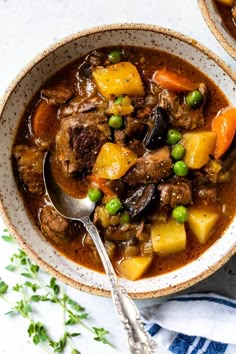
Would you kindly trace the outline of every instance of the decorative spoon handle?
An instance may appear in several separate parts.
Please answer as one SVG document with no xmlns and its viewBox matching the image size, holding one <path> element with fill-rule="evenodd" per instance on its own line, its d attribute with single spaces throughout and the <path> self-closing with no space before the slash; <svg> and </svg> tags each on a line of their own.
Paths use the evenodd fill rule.
<svg viewBox="0 0 236 354">
<path fill-rule="evenodd" d="M 128 337 L 128 341 L 130 352 L 133 354 L 153 354 L 157 351 L 157 346 L 153 339 L 149 335 L 144 329 L 143 325 L 140 318 L 139 312 L 136 306 L 133 301 L 128 294 L 125 288 L 119 284 L 119 282 L 101 239 L 97 229 L 88 216 L 80 219 L 91 236 L 99 254 L 107 275 L 110 281 L 113 301 L 118 315 L 122 322 L 127 333 Z"/>
</svg>

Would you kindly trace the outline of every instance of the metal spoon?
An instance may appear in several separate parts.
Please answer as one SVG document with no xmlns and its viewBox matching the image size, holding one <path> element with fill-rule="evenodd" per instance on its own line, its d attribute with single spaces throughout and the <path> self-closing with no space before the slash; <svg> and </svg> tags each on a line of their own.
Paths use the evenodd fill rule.
<svg viewBox="0 0 236 354">
<path fill-rule="evenodd" d="M 129 349 L 132 354 L 154 354 L 157 349 L 157 345 L 154 341 L 144 329 L 140 318 L 139 311 L 123 286 L 119 284 L 119 282 L 101 239 L 97 229 L 90 219 L 90 214 L 94 211 L 95 203 L 91 202 L 89 198 L 79 199 L 73 198 L 62 191 L 56 183 L 51 172 L 49 153 L 46 153 L 44 159 L 43 177 L 46 191 L 52 203 L 58 212 L 64 217 L 68 219 L 77 220 L 81 221 L 91 236 L 98 252 L 111 285 L 111 291 L 114 305 L 118 315 L 127 333 Z"/>
</svg>

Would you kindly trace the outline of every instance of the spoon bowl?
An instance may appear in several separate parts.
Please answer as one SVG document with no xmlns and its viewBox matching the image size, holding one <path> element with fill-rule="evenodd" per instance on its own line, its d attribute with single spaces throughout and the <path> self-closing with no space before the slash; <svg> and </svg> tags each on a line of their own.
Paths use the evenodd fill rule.
<svg viewBox="0 0 236 354">
<path fill-rule="evenodd" d="M 44 158 L 43 173 L 44 185 L 49 198 L 57 211 L 64 217 L 68 219 L 78 220 L 82 222 L 84 226 L 91 236 L 96 247 L 107 275 L 110 282 L 113 302 L 117 312 L 117 314 L 122 322 L 127 333 L 130 352 L 134 354 L 151 354 L 157 353 L 157 347 L 154 341 L 145 330 L 141 321 L 138 309 L 128 294 L 125 288 L 119 284 L 119 282 L 101 239 L 97 229 L 90 219 L 90 216 L 95 207 L 95 203 L 91 202 L 89 198 L 78 199 L 72 197 L 67 194 L 59 187 L 54 179 L 51 169 L 50 162 L 50 157 L 48 153 L 46 153 Z M 163 349 L 160 353 L 164 354 Z"/>
</svg>

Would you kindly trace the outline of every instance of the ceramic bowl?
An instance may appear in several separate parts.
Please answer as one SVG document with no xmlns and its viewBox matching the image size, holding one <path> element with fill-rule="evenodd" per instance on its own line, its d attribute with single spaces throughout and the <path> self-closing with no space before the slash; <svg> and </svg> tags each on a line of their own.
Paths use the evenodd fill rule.
<svg viewBox="0 0 236 354">
<path fill-rule="evenodd" d="M 235 59 L 236 59 L 236 39 L 227 31 L 222 23 L 222 20 L 217 10 L 216 9 L 212 0 L 198 0 L 199 7 L 203 16 L 204 19 L 212 33 L 216 38 L 223 48 Z"/>
<path fill-rule="evenodd" d="M 12 168 L 11 153 L 14 137 L 22 114 L 29 101 L 36 92 L 49 77 L 65 65 L 96 48 L 114 45 L 134 45 L 160 49 L 181 57 L 196 66 L 216 83 L 224 92 L 233 105 L 236 105 L 235 85 L 236 77 L 225 64 L 212 53 L 194 40 L 168 29 L 140 24 L 123 24 L 106 26 L 84 31 L 67 38 L 50 47 L 32 61 L 27 67 L 23 69 L 7 90 L 0 106 L 0 139 L 1 143 L 0 156 L 0 188 L 1 212 L 7 227 L 14 236 L 22 249 L 43 268 L 54 276 L 74 287 L 94 294 L 106 296 L 110 295 L 108 280 L 105 275 L 89 270 L 74 263 L 61 256 L 43 237 L 26 212 L 22 198 L 18 191 Z M 236 250 L 236 241 L 235 234 L 236 220 L 234 220 L 219 240 L 195 261 L 170 273 L 146 279 L 139 280 L 134 282 L 123 279 L 121 281 L 133 298 L 139 299 L 163 296 L 183 289 L 210 275 L 225 263 Z"/>
</svg>

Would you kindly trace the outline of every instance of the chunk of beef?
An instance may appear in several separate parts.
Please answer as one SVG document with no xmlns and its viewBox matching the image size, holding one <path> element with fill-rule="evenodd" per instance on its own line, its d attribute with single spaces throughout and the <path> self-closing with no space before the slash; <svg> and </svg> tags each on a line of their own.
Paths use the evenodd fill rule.
<svg viewBox="0 0 236 354">
<path fill-rule="evenodd" d="M 198 199 L 200 198 L 203 202 L 203 203 L 207 205 L 211 203 L 215 203 L 217 200 L 217 189 L 215 184 L 209 181 L 207 175 L 202 172 L 198 171 L 195 171 L 193 175 L 193 188 L 194 198 Z"/>
<path fill-rule="evenodd" d="M 86 59 L 86 62 L 90 64 L 93 67 L 101 66 L 103 65 L 106 58 L 106 54 L 102 51 L 95 50 L 91 53 L 90 53 Z"/>
<path fill-rule="evenodd" d="M 125 192 L 126 188 L 125 184 L 120 180 L 122 179 L 117 179 L 119 180 L 108 180 L 106 184 L 118 197 L 123 197 L 123 196 Z"/>
<path fill-rule="evenodd" d="M 40 216 L 41 226 L 42 230 L 47 236 L 55 241 L 66 238 L 66 232 L 69 226 L 69 220 L 62 217 L 56 210 L 53 206 L 47 205 L 42 208 L 42 210 Z"/>
<path fill-rule="evenodd" d="M 213 185 L 208 185 L 199 187 L 195 190 L 195 197 L 202 199 L 203 199 L 205 204 L 215 203 L 217 200 L 217 190 L 215 186 Z"/>
<path fill-rule="evenodd" d="M 127 117 L 125 123 L 125 127 L 124 131 L 126 135 L 132 138 L 139 139 L 137 140 L 142 140 L 144 137 L 146 133 L 147 129 L 147 125 L 140 120 L 141 119 L 136 119 L 131 117 Z"/>
<path fill-rule="evenodd" d="M 74 114 L 89 112 L 97 109 L 98 108 L 104 108 L 104 111 L 107 107 L 107 104 L 102 97 L 97 96 L 91 97 L 82 98 L 81 96 L 77 97 L 76 97 L 69 102 L 68 105 L 64 106 L 61 110 L 60 115 L 61 118 L 66 117 L 70 115 L 76 115 Z"/>
<path fill-rule="evenodd" d="M 144 148 L 144 144 L 140 143 L 140 140 L 132 139 L 129 141 L 128 141 L 127 145 L 131 150 L 135 152 L 138 157 L 140 157 L 144 155 L 146 151 L 145 146 Z"/>
<path fill-rule="evenodd" d="M 120 225 L 116 226 L 113 226 L 111 225 L 103 230 L 103 233 L 105 240 L 116 241 L 127 241 L 135 237 L 136 237 L 139 228 L 138 224 L 133 223 L 129 223 L 120 227 Z"/>
<path fill-rule="evenodd" d="M 208 180 L 207 174 L 201 171 L 192 171 L 192 175 L 193 185 L 194 189 L 196 186 L 206 185 L 210 183 L 209 178 Z"/>
<path fill-rule="evenodd" d="M 19 174 L 27 190 L 31 193 L 35 194 L 40 195 L 44 192 L 43 173 L 43 164 L 44 152 L 40 150 L 36 147 L 31 147 L 24 145 L 16 145 L 13 149 L 13 156 L 15 157 Z"/>
<path fill-rule="evenodd" d="M 126 136 L 124 131 L 119 129 L 118 130 L 114 130 L 114 143 L 121 145 L 124 145 L 126 140 Z"/>
<path fill-rule="evenodd" d="M 205 84 L 201 83 L 199 87 L 199 91 L 200 91 L 203 97 L 203 103 L 199 108 L 195 109 L 190 108 L 185 102 L 183 96 L 181 95 L 165 89 L 159 95 L 159 106 L 165 109 L 169 114 L 170 119 L 170 123 L 174 126 L 187 129 L 194 129 L 200 127 L 204 125 L 204 120 L 203 109 L 206 97 L 207 91 Z"/>
<path fill-rule="evenodd" d="M 77 73 L 78 76 L 81 76 L 87 79 L 90 79 L 92 76 L 92 69 L 98 66 L 102 66 L 104 64 L 105 60 L 107 57 L 104 53 L 100 51 L 95 50 L 87 56 L 85 60 L 79 67 L 79 69 Z"/>
<path fill-rule="evenodd" d="M 130 97 L 132 105 L 136 108 L 134 109 L 143 109 L 144 106 L 145 108 L 145 98 L 140 96 L 134 96 Z"/>
<path fill-rule="evenodd" d="M 166 205 L 170 205 L 173 208 L 177 206 L 178 205 L 184 205 L 191 204 L 192 202 L 192 189 L 191 182 L 186 178 L 174 177 L 167 183 L 161 184 L 157 187 L 160 193 L 160 201 L 162 206 Z"/>
<path fill-rule="evenodd" d="M 214 183 L 217 183 L 220 174 L 222 170 L 222 162 L 219 160 L 215 160 L 213 159 L 208 162 L 208 163 L 204 168 L 204 173 L 206 173 L 206 176 L 208 180 Z"/>
<path fill-rule="evenodd" d="M 150 107 L 146 105 L 146 107 L 145 105 L 142 109 L 138 109 L 136 113 L 136 117 L 139 119 L 147 119 L 149 115 L 150 115 L 152 111 L 152 107 Z"/>
<path fill-rule="evenodd" d="M 139 158 L 134 166 L 133 165 L 123 179 L 127 184 L 134 186 L 134 185 L 143 184 L 156 183 L 167 177 L 171 174 L 172 168 L 172 162 L 169 150 L 167 146 L 164 147 L 146 154 Z"/>
<path fill-rule="evenodd" d="M 135 116 L 140 119 L 144 119 L 148 117 L 150 114 L 152 110 L 152 107 L 147 104 L 145 98 L 143 97 L 133 96 L 135 97 L 131 97 L 131 101 L 133 106 L 134 106 L 135 110 Z"/>
<path fill-rule="evenodd" d="M 42 96 L 48 99 L 50 102 L 51 103 L 55 105 L 60 105 L 66 103 L 74 94 L 74 89 L 70 86 L 69 86 L 64 83 L 59 83 L 50 87 L 42 89 Z"/>
<path fill-rule="evenodd" d="M 41 228 L 44 234 L 55 242 L 57 243 L 63 240 L 70 240 L 74 238 L 80 231 L 80 224 L 76 222 L 72 222 L 65 218 L 60 215 L 53 206 L 49 205 L 45 205 L 42 209 L 40 216 L 41 226 Z"/>
<path fill-rule="evenodd" d="M 109 140 L 110 136 L 110 129 L 108 125 L 106 115 L 98 113 L 91 112 L 89 113 L 81 113 L 75 116 L 64 118 L 61 122 L 60 129 L 56 136 L 56 147 L 57 157 L 62 164 L 65 175 L 71 175 L 77 172 L 82 172 L 85 168 L 88 172 L 91 170 L 98 154 L 103 144 Z"/>
<path fill-rule="evenodd" d="M 171 208 L 170 205 L 166 205 L 164 206 L 159 203 L 156 203 L 152 208 L 148 214 L 147 217 L 148 221 L 152 223 L 154 222 L 163 223 L 167 223 L 171 212 Z"/>
</svg>

